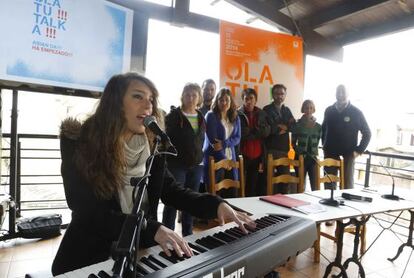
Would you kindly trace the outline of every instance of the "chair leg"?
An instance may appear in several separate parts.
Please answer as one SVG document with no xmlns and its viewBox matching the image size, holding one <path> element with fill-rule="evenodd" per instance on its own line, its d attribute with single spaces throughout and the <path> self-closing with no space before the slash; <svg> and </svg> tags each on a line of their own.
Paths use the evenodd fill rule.
<svg viewBox="0 0 414 278">
<path fill-rule="evenodd" d="M 361 242 L 360 250 L 360 254 L 363 254 L 365 252 L 366 248 L 366 224 L 361 226 L 360 238 Z"/>
<path fill-rule="evenodd" d="M 317 238 L 314 243 L 313 245 L 314 251 L 314 261 L 315 263 L 319 263 L 320 261 L 320 235 L 321 237 L 320 230 L 320 224 L 317 224 Z"/>
</svg>

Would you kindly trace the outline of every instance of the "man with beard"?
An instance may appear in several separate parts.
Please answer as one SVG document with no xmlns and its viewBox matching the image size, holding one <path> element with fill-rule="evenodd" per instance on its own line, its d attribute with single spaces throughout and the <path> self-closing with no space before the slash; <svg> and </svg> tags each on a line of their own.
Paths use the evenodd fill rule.
<svg viewBox="0 0 414 278">
<path fill-rule="evenodd" d="M 282 84 L 275 84 L 272 88 L 271 93 L 272 91 L 273 102 L 262 108 L 266 113 L 268 122 L 271 128 L 270 135 L 265 139 L 265 143 L 267 154 L 272 154 L 274 159 L 285 157 L 287 157 L 290 148 L 289 133 L 296 122 L 291 111 L 284 103 L 286 97 L 287 91 L 286 87 Z M 285 194 L 289 193 L 289 187 L 287 183 L 278 183 L 275 188 L 277 193 Z M 289 174 L 289 167 L 283 166 L 277 166 L 277 175 Z"/>
<path fill-rule="evenodd" d="M 203 103 L 199 110 L 201 111 L 204 116 L 209 111 L 216 92 L 216 83 L 211 79 L 207 79 L 203 82 L 202 86 L 203 98 Z"/>
</svg>

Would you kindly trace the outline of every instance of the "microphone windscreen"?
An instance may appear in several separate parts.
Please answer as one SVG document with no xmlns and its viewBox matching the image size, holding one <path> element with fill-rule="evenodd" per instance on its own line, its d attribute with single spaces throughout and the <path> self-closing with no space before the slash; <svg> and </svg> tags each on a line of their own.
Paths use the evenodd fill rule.
<svg viewBox="0 0 414 278">
<path fill-rule="evenodd" d="M 150 115 L 151 116 L 146 116 L 144 119 L 144 125 L 147 127 L 154 122 L 156 123 L 156 121 L 155 117 Z"/>
</svg>

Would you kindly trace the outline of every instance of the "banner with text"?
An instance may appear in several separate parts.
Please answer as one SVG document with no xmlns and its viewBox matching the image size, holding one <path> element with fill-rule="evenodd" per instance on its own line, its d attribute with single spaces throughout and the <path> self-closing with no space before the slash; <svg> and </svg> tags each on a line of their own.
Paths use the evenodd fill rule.
<svg viewBox="0 0 414 278">
<path fill-rule="evenodd" d="M 300 115 L 300 109 L 303 99 L 304 74 L 303 73 L 303 47 L 301 38 L 285 34 L 271 32 L 239 25 L 223 21 L 220 22 L 220 85 L 227 87 L 232 91 L 237 103 L 241 105 L 241 93 L 244 88 L 254 88 L 258 93 L 258 101 L 257 106 L 262 107 L 268 104 L 272 101 L 271 92 L 271 88 L 274 84 L 281 83 L 287 87 L 287 95 L 285 104 L 290 107 L 296 117 Z"/>
<path fill-rule="evenodd" d="M 130 70 L 133 11 L 107 1 L 99 0 L 31 0 L 0 0 L 0 32 L 2 39 L 0 46 L 0 80 L 4 83 L 8 81 L 96 91 L 102 91 L 107 81 L 112 75 Z"/>
</svg>

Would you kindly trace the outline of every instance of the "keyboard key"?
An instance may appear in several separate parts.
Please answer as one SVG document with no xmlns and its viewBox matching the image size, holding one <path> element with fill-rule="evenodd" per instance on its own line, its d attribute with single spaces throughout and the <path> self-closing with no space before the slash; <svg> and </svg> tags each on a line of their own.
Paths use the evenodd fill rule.
<svg viewBox="0 0 414 278">
<path fill-rule="evenodd" d="M 226 245 L 226 242 L 219 239 L 213 236 L 208 236 L 207 238 L 213 242 L 214 242 L 219 246 Z"/>
<path fill-rule="evenodd" d="M 149 254 L 148 259 L 162 268 L 166 268 L 168 266 L 162 262 L 158 259 L 153 256 L 154 255 L 150 255 Z"/>
<path fill-rule="evenodd" d="M 223 232 L 220 232 L 213 235 L 213 236 L 222 240 L 228 243 L 233 241 L 237 239 L 236 238 L 232 236 L 228 235 Z"/>
<path fill-rule="evenodd" d="M 160 270 L 160 268 L 149 260 L 148 258 L 144 257 L 143 256 L 140 260 L 141 262 L 151 268 L 156 271 L 159 270 Z"/>
<path fill-rule="evenodd" d="M 188 243 L 191 248 L 201 253 L 203 253 L 207 251 L 209 250 L 205 249 L 202 247 L 198 245 L 193 244 L 193 243 L 190 242 Z"/>
<path fill-rule="evenodd" d="M 111 278 L 112 276 L 108 274 L 104 271 L 102 271 L 102 270 L 98 272 L 98 277 L 103 278 Z"/>
<path fill-rule="evenodd" d="M 235 232 L 229 229 L 230 230 L 226 230 L 225 233 L 236 238 L 237 239 L 241 238 L 242 236 Z"/>
<path fill-rule="evenodd" d="M 140 264 L 136 264 L 136 271 L 141 274 L 143 275 L 147 275 L 151 273 Z"/>
<path fill-rule="evenodd" d="M 174 264 L 178 262 L 176 259 L 171 256 L 167 256 L 167 254 L 163 251 L 159 253 L 160 256 L 165 259 L 169 261 Z"/>
</svg>

